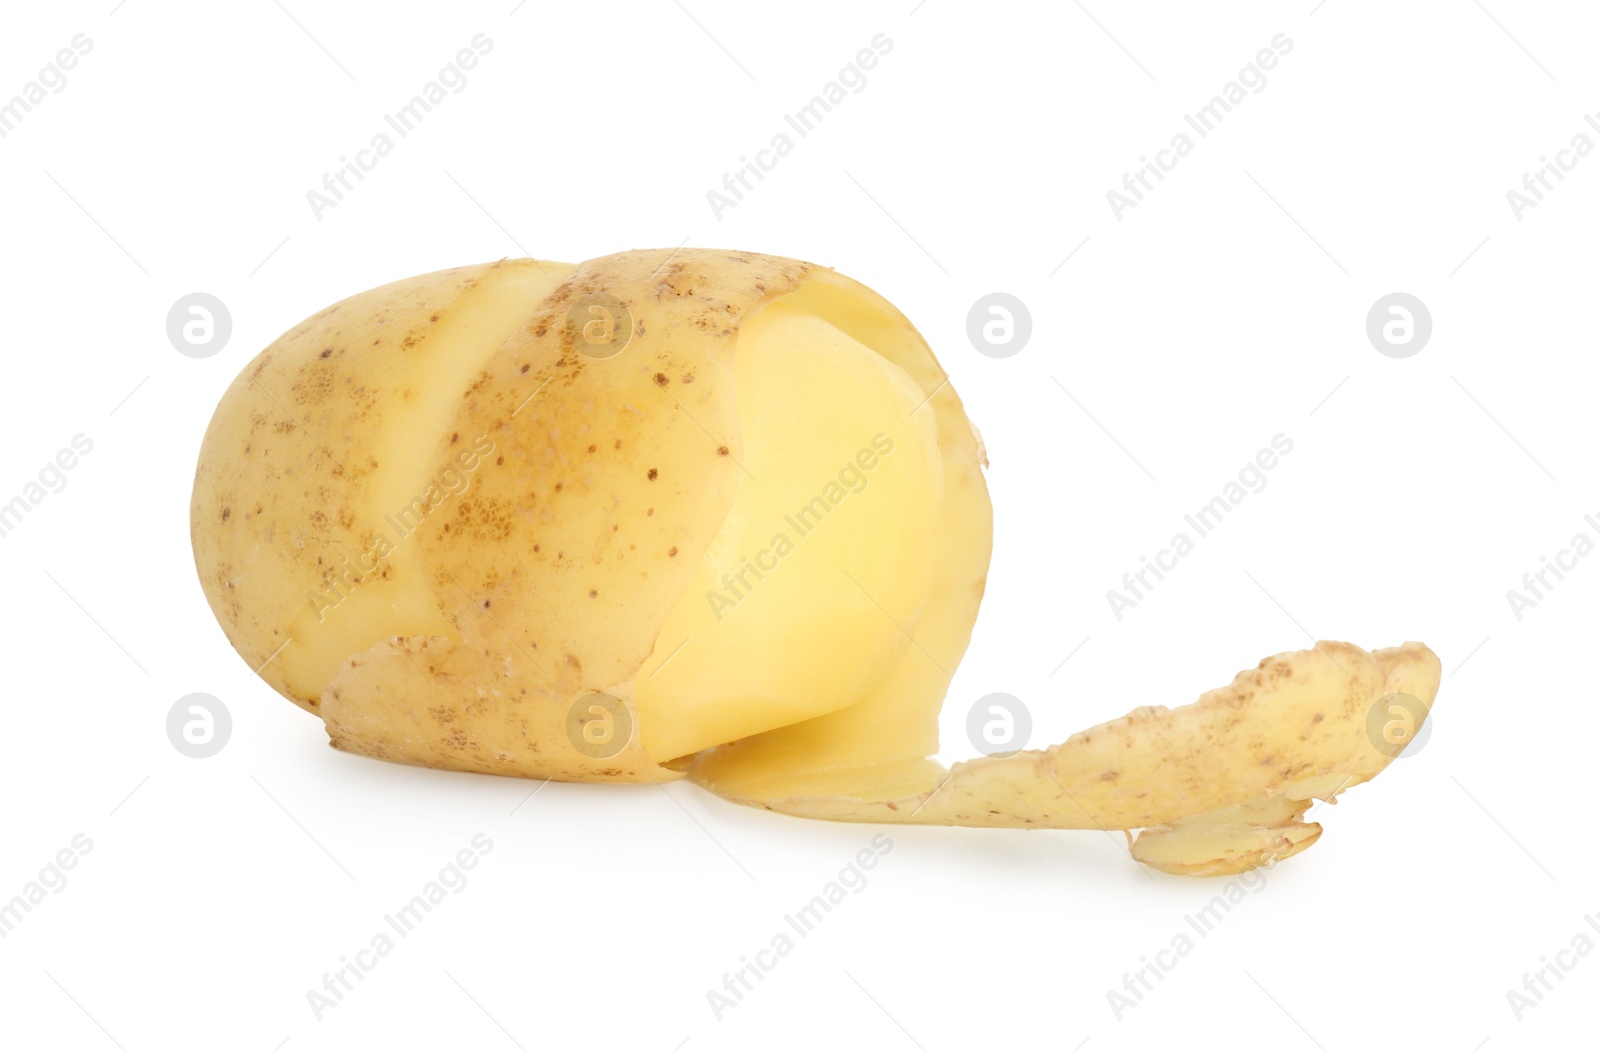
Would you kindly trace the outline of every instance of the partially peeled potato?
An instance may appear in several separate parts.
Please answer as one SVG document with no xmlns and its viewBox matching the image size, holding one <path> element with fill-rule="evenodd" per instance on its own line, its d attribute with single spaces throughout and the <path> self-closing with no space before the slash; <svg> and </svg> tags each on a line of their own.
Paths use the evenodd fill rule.
<svg viewBox="0 0 1600 1052">
<path fill-rule="evenodd" d="M 316 314 L 263 351 L 225 393 L 202 444 L 191 512 L 195 559 L 206 595 L 232 645 L 276 691 L 321 717 L 336 748 L 427 767 L 578 781 L 663 781 L 687 776 L 728 799 L 790 813 L 843 820 L 1051 828 L 1147 829 L 1134 854 L 1171 873 L 1231 873 L 1303 850 L 1319 830 L 1299 820 L 1309 804 L 1376 775 L 1394 756 L 1369 741 L 1368 710 L 1398 692 L 1432 705 L 1439 662 L 1418 643 L 1371 654 L 1340 643 L 1274 659 L 1185 709 L 1142 709 L 1050 749 L 944 767 L 935 761 L 939 709 L 971 635 L 988 570 L 992 527 L 981 442 L 927 344 L 898 311 L 870 289 L 823 267 L 757 254 L 685 249 L 620 253 L 578 265 L 519 259 L 428 274 L 365 292 Z"/>
</svg>

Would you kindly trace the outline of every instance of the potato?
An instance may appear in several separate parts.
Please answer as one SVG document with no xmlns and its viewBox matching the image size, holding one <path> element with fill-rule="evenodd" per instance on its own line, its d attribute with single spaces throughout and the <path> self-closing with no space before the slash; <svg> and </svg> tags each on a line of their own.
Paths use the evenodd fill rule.
<svg viewBox="0 0 1600 1052">
<path fill-rule="evenodd" d="M 1420 644 L 1370 654 L 1340 643 L 1274 659 L 1183 710 L 1144 709 L 1047 750 L 944 767 L 936 763 L 938 711 L 974 626 L 988 568 L 992 528 L 982 443 L 929 348 L 908 321 L 876 293 L 823 267 L 745 252 L 631 251 L 577 265 L 517 259 L 429 274 L 366 292 L 324 310 L 281 337 L 242 372 L 223 397 L 202 445 L 190 513 L 201 585 L 231 644 L 275 690 L 322 718 L 333 746 L 368 756 L 446 769 L 580 781 L 695 781 L 732 800 L 777 811 L 843 820 L 1026 827 L 1146 829 L 1134 853 L 1169 872 L 1230 872 L 1299 851 L 1318 830 L 1298 821 L 1308 804 L 1375 775 L 1392 758 L 1367 740 L 1367 709 L 1401 689 L 1432 705 L 1438 661 Z"/>
</svg>

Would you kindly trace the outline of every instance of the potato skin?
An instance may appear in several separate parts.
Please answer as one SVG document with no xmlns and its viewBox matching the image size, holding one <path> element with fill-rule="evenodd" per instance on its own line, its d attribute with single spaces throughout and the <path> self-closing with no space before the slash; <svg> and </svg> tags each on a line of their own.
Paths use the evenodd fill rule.
<svg viewBox="0 0 1600 1052">
<path fill-rule="evenodd" d="M 867 802 L 842 796 L 762 801 L 763 806 L 808 817 L 846 820 L 1018 828 L 1131 829 L 1156 826 L 1285 794 L 1304 801 L 1375 779 L 1395 758 L 1373 747 L 1366 726 L 1370 708 L 1386 695 L 1407 694 L 1431 708 L 1440 684 L 1438 656 L 1418 642 L 1370 652 L 1347 642 L 1321 641 L 1313 649 L 1275 655 L 1238 674 L 1230 685 L 1203 693 L 1195 702 L 1175 708 L 1147 705 L 1048 747 L 960 762 L 925 795 Z"/>
<path fill-rule="evenodd" d="M 311 711 L 320 697 L 289 690 L 281 668 L 268 659 L 288 640 L 288 625 L 305 606 L 307 591 L 328 587 L 338 572 L 339 558 L 367 548 L 374 525 L 360 512 L 377 459 L 372 445 L 382 430 L 385 409 L 403 392 L 408 376 L 407 355 L 437 323 L 437 314 L 494 267 L 494 263 L 441 271 L 402 280 L 342 300 L 305 319 L 260 353 L 237 377 L 222 398 L 205 434 L 197 467 L 191 507 L 191 539 L 202 589 L 231 645 L 272 688 Z"/>
</svg>

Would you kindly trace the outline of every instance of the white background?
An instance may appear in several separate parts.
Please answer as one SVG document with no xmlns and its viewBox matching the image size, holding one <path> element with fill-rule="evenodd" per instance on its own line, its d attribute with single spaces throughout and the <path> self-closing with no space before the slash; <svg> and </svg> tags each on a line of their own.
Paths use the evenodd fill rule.
<svg viewBox="0 0 1600 1052">
<path fill-rule="evenodd" d="M 1550 1049 L 1593 1043 L 1600 954 L 1587 956 L 1519 1023 L 1506 997 L 1600 912 L 1586 814 L 1597 728 L 1593 644 L 1600 557 L 1587 558 L 1519 621 L 1506 595 L 1600 513 L 1594 465 L 1594 260 L 1600 159 L 1587 158 L 1520 220 L 1505 196 L 1600 111 L 1593 12 L 1578 4 L 1341 1 L 1218 5 L 1075 3 L 679 3 L 223 4 L 105 1 L 8 7 L 0 40 L 0 99 L 21 87 L 79 32 L 94 49 L 0 144 L 6 337 L 0 503 L 81 432 L 94 449 L 0 546 L 8 631 L 0 901 L 18 893 L 78 833 L 93 842 L 69 879 L 0 941 L 0 1045 L 34 1048 L 916 1049 L 1039 1048 Z M 997 532 L 988 596 L 945 709 L 945 760 L 972 755 L 962 728 L 972 701 L 998 690 L 1026 700 L 1040 745 L 1143 704 L 1183 704 L 1266 655 L 1333 637 L 1376 648 L 1418 638 L 1439 652 L 1447 675 L 1424 747 L 1319 814 L 1323 841 L 1278 869 L 1119 1021 L 1106 999 L 1225 884 L 1146 873 L 1102 834 L 893 828 L 893 850 L 855 893 L 720 1022 L 705 1000 L 876 832 L 743 810 L 696 790 L 528 783 L 387 765 L 330 750 L 317 723 L 254 679 L 217 629 L 195 579 L 187 507 L 199 438 L 232 375 L 279 333 L 334 299 L 413 273 L 527 253 L 563 260 L 683 243 L 793 255 L 833 266 L 882 291 L 923 329 L 988 441 Z M 494 44 L 469 80 L 320 221 L 305 196 L 479 32 Z M 1295 448 L 1215 533 L 1119 622 L 1105 596 L 1280 432 Z M 319 1023 L 305 998 L 479 832 L 494 842 L 471 878 Z M 705 196 L 880 32 L 894 50 L 743 202 L 716 219 Z M 1280 32 L 1294 50 L 1143 202 L 1117 220 L 1105 197 Z M 167 342 L 168 307 L 195 290 L 222 297 L 235 327 L 223 353 L 193 361 Z M 167 709 L 195 690 L 223 698 L 235 727 L 219 756 L 193 761 L 166 740 Z M 967 309 L 993 290 L 1027 302 L 1034 330 L 1022 353 L 997 361 L 967 342 Z M 1422 298 L 1435 328 L 1421 354 L 1393 360 L 1367 342 L 1368 308 L 1396 290 Z"/>
</svg>

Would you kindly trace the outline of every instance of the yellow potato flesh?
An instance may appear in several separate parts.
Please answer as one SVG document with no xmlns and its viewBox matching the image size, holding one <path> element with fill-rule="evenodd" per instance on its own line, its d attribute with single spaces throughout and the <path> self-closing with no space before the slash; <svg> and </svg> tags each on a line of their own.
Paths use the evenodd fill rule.
<svg viewBox="0 0 1600 1052">
<path fill-rule="evenodd" d="M 932 412 L 918 412 L 925 396 L 904 371 L 832 325 L 799 307 L 771 306 L 743 324 L 735 351 L 735 386 L 743 449 L 735 501 L 688 588 L 673 610 L 635 684 L 643 746 L 652 758 L 663 761 L 854 705 L 884 683 L 900 663 L 927 603 L 943 477 Z"/>
<path fill-rule="evenodd" d="M 714 793 L 763 806 L 774 800 L 840 795 L 859 801 L 892 801 L 927 790 L 946 774 L 944 766 L 928 758 L 939 749 L 938 717 L 954 670 L 965 652 L 983 593 L 991 550 L 992 516 L 983 475 L 984 451 L 955 393 L 917 334 L 885 300 L 826 274 L 777 301 L 814 311 L 907 372 L 925 393 L 926 403 L 915 415 L 934 415 L 943 471 L 943 497 L 935 525 L 935 553 L 927 607 L 892 675 L 855 705 L 720 747 L 698 758 L 690 775 Z"/>
</svg>

